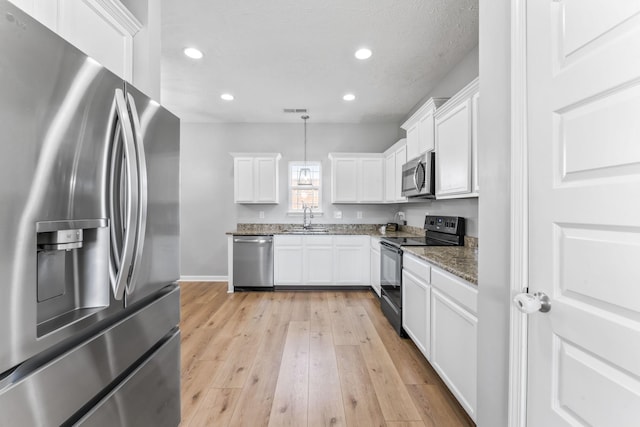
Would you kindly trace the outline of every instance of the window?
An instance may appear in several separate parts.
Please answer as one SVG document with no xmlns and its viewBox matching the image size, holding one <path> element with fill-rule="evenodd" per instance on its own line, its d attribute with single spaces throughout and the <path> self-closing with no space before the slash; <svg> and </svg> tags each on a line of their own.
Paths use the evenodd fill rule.
<svg viewBox="0 0 640 427">
<path fill-rule="evenodd" d="M 308 161 L 305 166 L 305 163 L 301 161 L 291 161 L 289 165 L 289 212 L 293 213 L 302 212 L 304 206 L 306 205 L 315 211 L 319 211 L 321 204 L 321 162 Z M 298 178 L 300 171 L 304 167 L 309 168 L 311 173 L 312 185 L 298 185 Z"/>
</svg>

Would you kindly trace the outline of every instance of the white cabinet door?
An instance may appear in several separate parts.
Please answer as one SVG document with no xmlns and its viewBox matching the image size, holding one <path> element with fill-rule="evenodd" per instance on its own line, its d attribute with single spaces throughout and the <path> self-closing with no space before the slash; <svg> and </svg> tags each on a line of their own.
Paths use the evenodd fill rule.
<svg viewBox="0 0 640 427">
<path fill-rule="evenodd" d="M 359 172 L 358 176 L 359 186 L 360 187 L 358 201 L 364 203 L 382 203 L 384 200 L 384 159 L 381 157 L 376 157 L 374 158 L 363 158 L 359 160 Z"/>
<path fill-rule="evenodd" d="M 407 198 L 402 196 L 402 166 L 406 163 L 407 159 L 406 150 L 406 145 L 404 145 L 398 149 L 395 154 L 395 202 L 406 202 Z"/>
<path fill-rule="evenodd" d="M 420 141 L 419 128 L 417 123 L 411 127 L 406 130 L 406 155 L 407 159 L 412 159 L 416 157 L 420 154 Z"/>
<path fill-rule="evenodd" d="M 234 159 L 234 203 L 252 203 L 271 204 L 279 202 L 279 163 L 281 156 L 279 153 L 264 153 L 260 154 L 246 153 L 231 153 Z"/>
<path fill-rule="evenodd" d="M 431 294 L 431 358 L 430 362 L 467 412 L 475 421 L 476 415 L 477 351 L 477 317 L 472 314 L 433 286 Z"/>
<path fill-rule="evenodd" d="M 278 180 L 277 173 L 278 169 L 276 164 L 277 160 L 274 157 L 266 158 L 259 157 L 254 159 L 255 177 L 254 188 L 255 186 L 255 201 L 259 203 L 271 203 L 278 200 L 278 187 L 277 189 Z"/>
<path fill-rule="evenodd" d="M 242 202 L 251 203 L 254 199 L 254 165 L 253 158 L 234 158 L 234 183 L 235 203 L 244 203 Z"/>
<path fill-rule="evenodd" d="M 276 235 L 274 238 L 274 281 L 275 285 L 299 285 L 303 284 L 303 241 L 302 236 L 284 236 Z"/>
<path fill-rule="evenodd" d="M 396 177 L 395 170 L 395 153 L 393 152 L 385 155 L 385 202 L 395 202 Z"/>
<path fill-rule="evenodd" d="M 436 198 L 443 199 L 450 198 L 477 197 L 477 181 L 477 156 L 478 146 L 477 135 L 477 116 L 479 80 L 476 78 L 441 107 L 435 114 L 436 183 Z"/>
<path fill-rule="evenodd" d="M 332 203 L 341 203 L 350 202 L 355 203 L 358 199 L 358 182 L 357 178 L 358 172 L 358 160 L 355 158 L 332 158 Z"/>
<path fill-rule="evenodd" d="M 367 236 L 335 236 L 334 247 L 334 277 L 336 285 L 370 285 L 370 238 Z"/>
<path fill-rule="evenodd" d="M 418 153 L 414 156 L 412 158 L 407 150 L 407 159 L 409 160 L 428 151 L 433 151 L 435 148 L 434 119 L 434 115 L 433 111 L 429 111 L 419 119 L 417 126 L 418 132 Z"/>
<path fill-rule="evenodd" d="M 438 164 L 436 168 L 436 197 L 471 193 L 471 100 L 466 100 L 448 113 L 436 119 L 437 151 L 436 160 Z"/>
<path fill-rule="evenodd" d="M 430 358 L 430 310 L 431 286 L 421 280 L 405 269 L 403 269 L 402 276 L 402 323 L 404 329 L 428 360 Z"/>
<path fill-rule="evenodd" d="M 304 283 L 308 285 L 331 285 L 334 283 L 333 270 L 333 256 L 334 252 L 333 243 L 333 236 L 304 236 Z"/>
</svg>

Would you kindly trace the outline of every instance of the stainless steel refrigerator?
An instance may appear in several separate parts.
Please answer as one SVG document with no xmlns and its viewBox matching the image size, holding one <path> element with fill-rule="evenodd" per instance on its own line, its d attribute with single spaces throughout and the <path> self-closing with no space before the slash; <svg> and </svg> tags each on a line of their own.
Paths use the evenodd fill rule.
<svg viewBox="0 0 640 427">
<path fill-rule="evenodd" d="M 176 426 L 180 422 L 179 303 L 178 275 L 179 197 L 179 119 L 5 0 L 0 0 L 0 426 L 98 425 L 111 426 Z"/>
</svg>

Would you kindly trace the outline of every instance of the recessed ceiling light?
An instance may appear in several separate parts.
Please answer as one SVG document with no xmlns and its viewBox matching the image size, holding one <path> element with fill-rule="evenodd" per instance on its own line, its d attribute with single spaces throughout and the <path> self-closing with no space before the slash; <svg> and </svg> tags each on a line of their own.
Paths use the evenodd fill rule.
<svg viewBox="0 0 640 427">
<path fill-rule="evenodd" d="M 222 99 L 226 101 L 230 101 L 234 100 L 234 96 L 228 93 L 225 93 L 220 96 L 221 98 Z"/>
<path fill-rule="evenodd" d="M 200 59 L 204 57 L 203 52 L 198 49 L 191 47 L 189 47 L 184 49 L 184 54 L 190 58 L 195 59 Z"/>
<path fill-rule="evenodd" d="M 343 100 L 347 101 L 351 101 L 355 100 L 355 95 L 350 93 L 349 94 L 345 94 L 343 97 Z"/>
<path fill-rule="evenodd" d="M 370 49 L 366 48 L 361 48 L 355 52 L 355 57 L 358 59 L 362 60 L 370 58 L 372 54 L 372 52 Z"/>
</svg>

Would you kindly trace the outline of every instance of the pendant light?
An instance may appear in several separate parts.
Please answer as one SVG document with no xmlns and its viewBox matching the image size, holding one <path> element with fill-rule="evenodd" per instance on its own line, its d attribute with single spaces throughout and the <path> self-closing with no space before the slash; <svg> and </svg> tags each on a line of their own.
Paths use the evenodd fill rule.
<svg viewBox="0 0 640 427">
<path fill-rule="evenodd" d="M 300 169 L 298 179 L 298 185 L 312 185 L 312 181 L 310 168 L 307 167 L 307 119 L 309 119 L 309 115 L 304 115 L 300 117 L 304 120 L 304 167 Z"/>
</svg>

